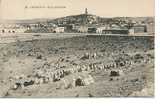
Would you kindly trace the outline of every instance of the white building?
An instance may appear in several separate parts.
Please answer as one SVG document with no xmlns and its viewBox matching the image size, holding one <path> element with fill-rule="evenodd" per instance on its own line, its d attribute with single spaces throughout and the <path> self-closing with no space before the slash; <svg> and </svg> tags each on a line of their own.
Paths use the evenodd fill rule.
<svg viewBox="0 0 155 99">
<path fill-rule="evenodd" d="M 64 33 L 65 29 L 65 27 L 56 27 L 54 31 L 54 32 L 59 33 Z"/>
<path fill-rule="evenodd" d="M 0 32 L 3 33 L 1 32 L 8 33 L 23 33 L 28 29 L 24 28 L 8 28 L 2 29 L 1 27 Z"/>
<path fill-rule="evenodd" d="M 103 31 L 104 29 L 105 31 L 106 27 L 98 27 L 96 31 L 96 33 L 102 33 Z"/>
<path fill-rule="evenodd" d="M 87 33 L 88 31 L 88 27 L 86 26 L 76 26 L 75 30 L 78 32 L 83 33 Z"/>
</svg>

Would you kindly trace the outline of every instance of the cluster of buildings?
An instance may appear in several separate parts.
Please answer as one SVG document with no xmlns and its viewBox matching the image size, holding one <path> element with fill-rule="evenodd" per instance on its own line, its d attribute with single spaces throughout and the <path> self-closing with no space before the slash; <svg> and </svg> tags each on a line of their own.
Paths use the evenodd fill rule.
<svg viewBox="0 0 155 99">
<path fill-rule="evenodd" d="M 38 33 L 36 32 L 58 33 L 89 33 L 107 34 L 130 34 L 132 35 L 136 33 L 148 33 L 153 34 L 155 30 L 155 26 L 152 22 L 152 24 L 141 24 L 133 25 L 132 27 L 124 26 L 114 25 L 116 24 L 108 25 L 98 25 L 100 26 L 96 25 L 93 26 L 89 25 L 73 25 L 75 24 L 67 25 L 57 25 L 53 24 L 49 26 L 49 25 L 38 26 L 38 24 L 30 24 L 26 26 L 19 25 L 15 24 L 11 24 L 10 26 L 10 24 L 0 25 L 0 33 L 24 33 L 28 32 L 29 33 L 34 32 Z"/>
<path fill-rule="evenodd" d="M 85 9 L 85 13 L 77 16 L 76 17 L 72 16 L 58 19 L 56 22 L 43 22 L 24 24 L 6 24 L 0 25 L 0 33 L 22 33 L 89 33 L 108 34 L 128 34 L 133 35 L 136 33 L 145 33 L 154 34 L 155 29 L 155 25 L 154 22 L 147 23 L 140 21 L 137 22 L 132 20 L 132 21 L 128 19 L 122 18 L 115 20 L 117 19 L 109 19 L 107 23 L 107 21 L 103 21 L 102 19 L 92 15 L 88 15 L 88 13 L 87 9 Z"/>
<path fill-rule="evenodd" d="M 23 25 L 15 24 L 0 24 L 0 33 L 23 33 L 28 29 L 22 26 Z"/>
<path fill-rule="evenodd" d="M 114 24 L 110 25 L 93 25 L 95 26 L 91 25 L 90 26 L 88 25 L 79 25 L 75 26 L 77 25 L 64 26 L 58 27 L 55 29 L 55 33 L 59 33 L 60 30 L 62 32 L 60 33 L 67 32 L 83 33 L 91 33 L 106 34 L 126 34 L 133 35 L 139 33 L 143 33 L 154 34 L 155 30 L 155 24 L 153 23 L 149 23 L 151 24 L 135 24 L 132 26 L 125 25 L 123 26 L 118 25 Z"/>
<path fill-rule="evenodd" d="M 128 33 L 128 29 L 127 28 L 117 27 L 119 26 L 113 27 L 107 25 L 103 25 L 101 26 L 78 26 L 74 29 L 78 32 L 83 33 L 92 33 L 107 34 L 118 34 L 122 32 L 122 33 L 127 34 Z"/>
</svg>

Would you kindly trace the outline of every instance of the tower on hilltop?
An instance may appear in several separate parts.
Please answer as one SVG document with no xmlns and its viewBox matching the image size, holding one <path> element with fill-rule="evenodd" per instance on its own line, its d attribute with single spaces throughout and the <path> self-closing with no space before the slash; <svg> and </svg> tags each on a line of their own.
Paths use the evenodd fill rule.
<svg viewBox="0 0 155 99">
<path fill-rule="evenodd" d="M 83 16 L 83 23 L 84 25 L 88 24 L 88 10 L 89 9 L 85 8 L 85 12 Z"/>
<path fill-rule="evenodd" d="M 87 16 L 88 12 L 88 9 L 86 7 L 85 9 L 85 13 Z"/>
</svg>

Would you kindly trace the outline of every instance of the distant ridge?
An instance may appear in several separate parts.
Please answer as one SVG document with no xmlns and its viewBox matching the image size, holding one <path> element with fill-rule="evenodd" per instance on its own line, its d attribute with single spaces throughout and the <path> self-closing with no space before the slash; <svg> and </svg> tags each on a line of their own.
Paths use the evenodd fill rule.
<svg viewBox="0 0 155 99">
<path fill-rule="evenodd" d="M 78 15 L 73 15 L 64 17 L 56 18 L 39 18 L 35 19 L 19 20 L 5 20 L 0 22 L 1 23 L 8 23 L 12 24 L 10 23 L 15 24 L 13 23 L 18 24 L 31 24 L 40 22 L 41 23 L 45 22 L 58 23 L 66 22 L 68 23 L 70 22 L 72 24 L 82 24 L 83 22 L 87 20 L 88 22 L 92 22 L 91 21 L 95 23 L 101 23 L 109 21 L 126 20 L 139 21 L 150 22 L 154 22 L 154 17 L 108 17 L 110 18 L 106 17 L 101 17 L 96 15 L 90 14 L 80 14 Z"/>
<path fill-rule="evenodd" d="M 94 24 L 107 23 L 112 22 L 116 22 L 122 20 L 120 21 L 130 20 L 128 21 L 133 21 L 137 22 L 140 21 L 145 23 L 146 21 L 146 23 L 149 22 L 154 22 L 154 17 L 109 17 L 111 18 L 106 17 L 102 17 L 91 14 L 82 14 L 78 15 L 75 15 L 69 16 L 58 18 L 51 20 L 51 22 L 56 23 L 60 22 L 61 24 L 61 20 L 63 22 L 65 21 L 69 23 L 76 24 L 78 23 L 81 24 L 85 21 L 87 20 L 89 25 L 89 22 L 93 22 Z"/>
<path fill-rule="evenodd" d="M 39 18 L 35 19 L 28 19 L 24 20 L 26 19 L 20 20 L 4 20 L 0 22 L 3 23 L 9 23 L 12 24 L 10 23 L 15 24 L 28 24 L 32 23 L 45 22 L 49 20 L 52 20 L 52 17 L 51 19 L 49 18 L 50 19 L 46 18 Z"/>
</svg>

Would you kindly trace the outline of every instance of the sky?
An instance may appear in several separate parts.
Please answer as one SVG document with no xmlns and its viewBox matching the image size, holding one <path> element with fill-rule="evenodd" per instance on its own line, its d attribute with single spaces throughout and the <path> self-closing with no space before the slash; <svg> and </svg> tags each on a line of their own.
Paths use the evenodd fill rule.
<svg viewBox="0 0 155 99">
<path fill-rule="evenodd" d="M 25 19 L 44 18 L 54 18 L 72 15 L 75 15 L 83 13 L 85 8 L 88 8 L 88 12 L 91 14 L 97 15 L 103 17 L 116 17 L 123 16 L 132 17 L 155 16 L 155 0 L 0 0 L 0 20 L 16 20 Z M 41 8 L 30 8 L 32 7 L 41 6 Z M 52 7 L 54 6 L 58 7 L 59 8 L 54 8 Z M 46 8 L 49 6 L 53 8 Z"/>
</svg>

